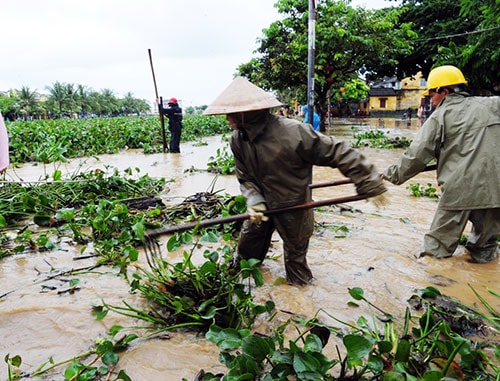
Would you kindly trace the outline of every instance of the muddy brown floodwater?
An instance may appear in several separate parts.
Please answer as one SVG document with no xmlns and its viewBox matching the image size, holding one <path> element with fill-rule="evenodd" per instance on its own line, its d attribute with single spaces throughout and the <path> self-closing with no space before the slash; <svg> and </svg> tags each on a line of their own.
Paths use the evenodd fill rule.
<svg viewBox="0 0 500 381">
<path fill-rule="evenodd" d="M 461 246 L 450 259 L 415 258 L 438 203 L 432 199 L 412 197 L 406 186 L 415 183 L 436 185 L 435 172 L 425 172 L 399 187 L 387 183 L 389 204 L 380 209 L 365 201 L 351 202 L 343 208 L 336 206 L 321 208 L 315 212 L 316 221 L 348 227 L 346 238 L 337 238 L 335 232 L 318 225 L 311 240 L 308 259 L 315 278 L 312 285 L 301 287 L 272 283 L 284 275 L 280 237 L 275 235 L 270 254 L 280 256 L 275 260 L 267 259 L 262 267 L 266 284 L 254 291 L 257 300 L 274 300 L 277 309 L 311 319 L 320 308 L 330 315 L 348 322 L 354 322 L 361 316 L 370 316 L 370 310 L 363 305 L 357 308 L 348 305 L 350 298 L 347 288 L 362 287 L 367 299 L 380 308 L 398 317 L 403 316 L 409 298 L 416 290 L 431 286 L 438 287 L 444 294 L 459 298 L 463 303 L 480 308 L 471 286 L 484 297 L 496 310 L 500 310 L 499 298 L 490 299 L 487 289 L 498 290 L 498 259 L 488 264 L 473 264 L 468 262 L 468 255 Z M 0 300 L 0 380 L 7 380 L 7 365 L 2 361 L 6 355 L 21 355 L 23 371 L 32 372 L 41 364 L 51 359 L 55 362 L 66 360 L 89 349 L 98 337 L 103 337 L 112 325 L 132 326 L 140 323 L 112 313 L 98 323 L 90 315 L 91 306 L 104 300 L 111 305 L 121 305 L 123 300 L 140 307 L 140 296 L 129 294 L 129 286 L 114 268 L 98 268 L 96 273 L 77 276 L 83 283 L 78 292 L 57 294 L 67 286 L 67 279 L 44 280 L 53 271 L 84 267 L 93 264 L 93 259 L 74 261 L 80 250 L 68 240 L 62 242 L 58 250 L 42 253 L 26 253 L 4 258 L 0 263 L 0 294 L 13 291 Z M 216 155 L 216 149 L 228 145 L 220 136 L 203 139 L 208 145 L 181 144 L 182 154 L 157 154 L 145 155 L 138 151 L 74 160 L 65 164 L 28 165 L 7 172 L 7 179 L 33 181 L 52 173 L 56 168 L 68 173 L 96 168 L 140 168 L 140 174 L 173 179 L 163 197 L 167 204 L 175 204 L 196 193 L 217 190 L 233 195 L 240 194 L 235 176 L 216 176 L 205 171 L 208 158 Z M 121 355 L 119 365 L 134 381 L 193 379 L 201 368 L 214 373 L 225 369 L 218 361 L 218 351 L 214 344 L 188 333 L 172 333 L 169 339 L 136 340 L 128 351 Z M 392 135 L 412 138 L 418 129 L 417 121 L 405 122 L 392 119 L 357 121 L 356 126 L 361 129 L 384 128 Z M 403 151 L 362 147 L 361 151 L 382 171 L 396 160 Z M 318 200 L 355 194 L 352 184 L 313 190 L 313 198 Z M 314 168 L 314 183 L 343 178 L 337 169 Z M 347 140 L 352 140 L 352 124 L 335 124 L 329 133 Z M 324 353 L 332 359 L 337 357 L 334 342 L 326 346 Z M 339 325 L 327 314 L 319 314 L 320 320 L 326 324 Z M 64 380 L 60 372 L 43 378 L 47 380 Z M 175 263 L 181 252 L 168 254 L 168 260 Z M 266 333 L 266 322 L 261 322 L 257 329 Z M 138 263 L 145 265 L 141 256 Z"/>
</svg>

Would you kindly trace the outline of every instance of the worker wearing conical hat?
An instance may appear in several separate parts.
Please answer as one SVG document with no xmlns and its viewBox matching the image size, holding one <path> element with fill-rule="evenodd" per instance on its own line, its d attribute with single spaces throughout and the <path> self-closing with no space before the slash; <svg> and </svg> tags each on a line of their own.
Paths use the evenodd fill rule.
<svg viewBox="0 0 500 381">
<path fill-rule="evenodd" d="M 270 109 L 281 106 L 280 102 L 273 96 L 241 77 L 237 77 L 212 103 L 205 111 L 205 115 L 225 114 L 228 121 L 235 130 L 229 143 L 235 159 L 236 173 L 242 193 L 246 199 L 248 212 L 252 218 L 243 222 L 237 252 L 238 259 L 246 259 L 255 258 L 263 262 L 269 248 L 273 232 L 277 230 L 283 241 L 285 269 L 288 282 L 292 284 L 303 285 L 311 283 L 313 276 L 306 259 L 309 241 L 314 227 L 313 209 L 300 210 L 278 214 L 269 218 L 262 213 L 269 208 L 279 208 L 297 205 L 311 201 L 311 192 L 309 188 L 313 165 L 336 167 L 354 182 L 358 193 L 371 197 L 376 202 L 383 202 L 383 194 L 386 190 L 380 175 L 372 164 L 356 150 L 349 147 L 347 143 L 314 131 L 311 125 L 296 120 L 274 115 Z"/>
</svg>

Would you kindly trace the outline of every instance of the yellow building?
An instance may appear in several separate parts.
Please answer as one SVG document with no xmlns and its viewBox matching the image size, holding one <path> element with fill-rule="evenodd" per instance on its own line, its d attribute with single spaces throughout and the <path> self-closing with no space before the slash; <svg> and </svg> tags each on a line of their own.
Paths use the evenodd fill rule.
<svg viewBox="0 0 500 381">
<path fill-rule="evenodd" d="M 378 112 L 403 112 L 410 108 L 416 111 L 421 105 L 422 94 L 426 87 L 426 79 L 422 77 L 422 73 L 418 72 L 415 76 L 405 78 L 399 82 L 396 77 L 388 78 L 373 82 L 370 87 L 368 105 L 369 113 Z"/>
</svg>

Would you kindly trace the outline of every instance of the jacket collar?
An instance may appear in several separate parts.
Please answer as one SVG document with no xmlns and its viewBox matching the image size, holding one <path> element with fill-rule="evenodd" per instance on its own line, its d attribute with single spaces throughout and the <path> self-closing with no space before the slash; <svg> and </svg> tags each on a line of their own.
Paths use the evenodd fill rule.
<svg viewBox="0 0 500 381">
<path fill-rule="evenodd" d="M 270 117 L 273 115 L 267 114 L 264 120 L 256 121 L 258 122 L 248 123 L 244 123 L 240 128 L 244 130 L 243 134 L 247 136 L 249 141 L 253 143 L 264 131 L 268 125 L 270 121 Z"/>
</svg>

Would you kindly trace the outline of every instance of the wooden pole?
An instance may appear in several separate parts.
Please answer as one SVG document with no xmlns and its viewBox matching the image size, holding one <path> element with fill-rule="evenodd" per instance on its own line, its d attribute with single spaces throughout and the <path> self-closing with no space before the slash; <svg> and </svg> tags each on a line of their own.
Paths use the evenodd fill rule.
<svg viewBox="0 0 500 381">
<path fill-rule="evenodd" d="M 151 50 L 152 49 L 148 49 L 148 51 L 150 63 L 153 79 L 155 91 L 157 105 L 160 119 L 162 135 L 163 151 L 165 152 L 167 149 L 165 126 L 164 116 L 162 110 L 162 106 L 163 102 L 162 98 L 158 96 L 158 92 L 153 65 Z"/>
<path fill-rule="evenodd" d="M 147 231 L 146 233 L 149 237 L 153 237 L 161 235 L 177 233 L 182 232 L 196 228 L 201 228 L 209 226 L 217 225 L 244 220 L 250 218 L 250 214 L 238 214 L 240 215 L 229 216 L 197 221 L 176 226 L 168 227 L 164 227 Z M 323 206 L 363 200 L 369 198 L 365 195 L 354 195 L 352 196 L 347 196 L 338 198 L 321 200 L 319 201 L 313 201 L 293 206 L 267 210 L 262 213 L 266 216 L 270 216 L 286 212 L 308 209 Z"/>
</svg>

